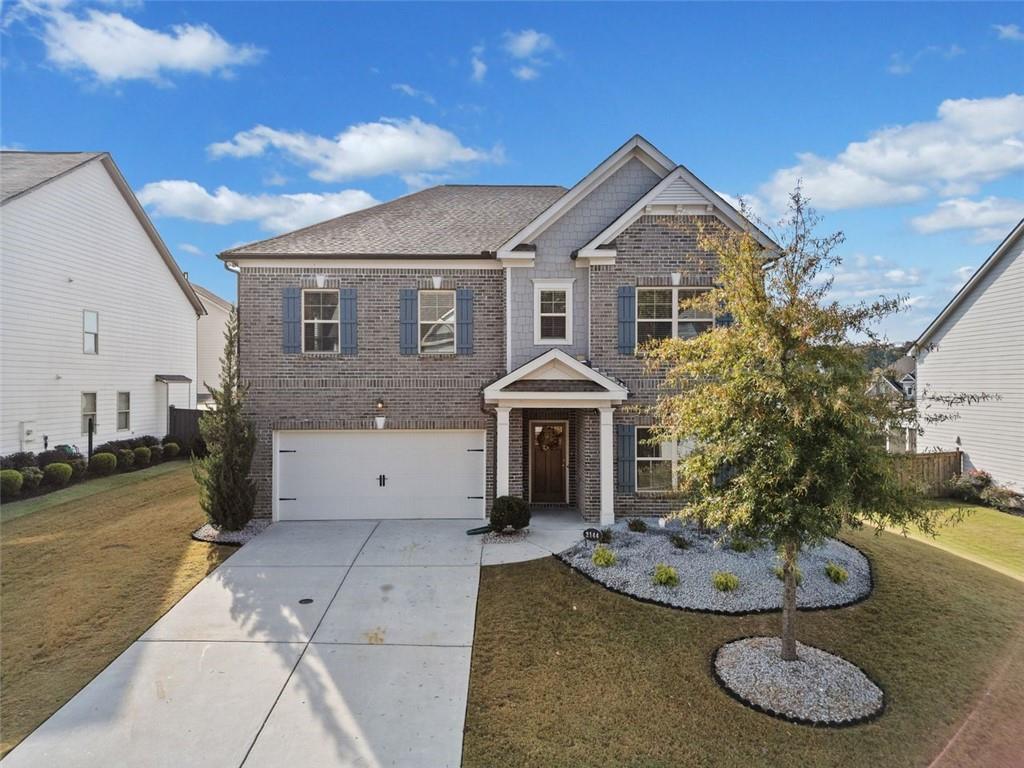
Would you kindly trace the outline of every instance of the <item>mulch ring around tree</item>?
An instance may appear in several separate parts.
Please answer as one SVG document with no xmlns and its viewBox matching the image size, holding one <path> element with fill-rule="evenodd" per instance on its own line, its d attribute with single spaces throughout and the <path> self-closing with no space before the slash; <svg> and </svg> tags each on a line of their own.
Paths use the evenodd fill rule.
<svg viewBox="0 0 1024 768">
<path fill-rule="evenodd" d="M 271 520 L 263 518 L 250 520 L 245 527 L 238 531 L 229 531 L 221 530 L 209 522 L 192 532 L 191 536 L 195 540 L 229 546 L 241 546 L 265 530 L 271 524 Z"/>
<path fill-rule="evenodd" d="M 712 663 L 714 676 L 719 685 L 734 698 L 758 711 L 799 724 L 836 727 L 854 725 L 873 719 L 882 713 L 885 699 L 883 691 L 855 664 L 821 649 L 797 643 L 797 661 L 784 661 L 781 656 L 781 639 L 777 637 L 748 637 L 726 643 L 716 650 Z"/>
</svg>

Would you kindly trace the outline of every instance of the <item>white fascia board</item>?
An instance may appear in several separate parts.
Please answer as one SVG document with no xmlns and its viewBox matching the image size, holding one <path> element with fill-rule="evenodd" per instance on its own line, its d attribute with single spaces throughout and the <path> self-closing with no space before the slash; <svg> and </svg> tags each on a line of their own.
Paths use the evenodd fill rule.
<svg viewBox="0 0 1024 768">
<path fill-rule="evenodd" d="M 623 399 L 628 395 L 627 391 L 620 385 L 559 349 L 551 349 L 521 366 L 485 388 L 484 393 L 489 402 L 500 397 L 517 397 L 521 395 L 542 395 L 550 397 L 553 393 L 516 393 L 502 392 L 503 388 L 554 361 L 558 361 L 578 374 L 580 378 L 594 382 L 605 388 L 608 392 L 590 393 L 564 393 L 570 395 L 595 394 L 605 398 L 622 394 Z"/>
<path fill-rule="evenodd" d="M 429 269 L 462 269 L 501 270 L 505 265 L 493 259 L 432 259 L 428 258 L 402 259 L 329 259 L 313 257 L 306 259 L 277 259 L 270 257 L 265 259 L 253 258 L 226 259 L 227 264 L 237 264 L 241 270 L 271 267 L 297 267 L 305 269 L 329 269 L 333 270 L 356 269 L 391 269 L 404 270 L 420 268 Z"/>
<path fill-rule="evenodd" d="M 485 398 L 487 404 L 505 408 L 548 408 L 552 409 L 593 408 L 611 407 L 620 404 L 625 401 L 625 397 L 612 396 L 602 393 L 563 393 L 565 397 L 557 397 L 558 393 L 505 393 L 501 396 L 493 399 Z M 590 397 L 581 397 L 586 394 Z"/>
<path fill-rule="evenodd" d="M 514 258 L 513 248 L 534 239 L 577 203 L 635 156 L 661 177 L 670 173 L 675 166 L 667 157 L 641 136 L 636 135 L 624 144 L 567 192 L 511 238 L 499 247 L 497 254 L 499 259 Z"/>
</svg>

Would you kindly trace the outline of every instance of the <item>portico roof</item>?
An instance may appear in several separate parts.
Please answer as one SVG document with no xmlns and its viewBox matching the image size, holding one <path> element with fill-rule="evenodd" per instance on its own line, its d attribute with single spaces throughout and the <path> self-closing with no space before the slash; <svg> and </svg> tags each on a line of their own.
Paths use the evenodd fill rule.
<svg viewBox="0 0 1024 768">
<path fill-rule="evenodd" d="M 484 389 L 484 399 L 486 403 L 509 407 L 595 407 L 622 403 L 628 396 L 628 390 L 622 383 L 598 371 L 558 349 L 550 349 L 499 379 Z"/>
</svg>

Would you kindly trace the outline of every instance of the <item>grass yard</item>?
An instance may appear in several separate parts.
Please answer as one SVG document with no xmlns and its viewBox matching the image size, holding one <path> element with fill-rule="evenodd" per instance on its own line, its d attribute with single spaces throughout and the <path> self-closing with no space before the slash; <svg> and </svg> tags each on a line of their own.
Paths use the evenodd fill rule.
<svg viewBox="0 0 1024 768">
<path fill-rule="evenodd" d="M 779 614 L 727 617 L 687 613 L 641 603 L 602 589 L 553 559 L 482 569 L 464 752 L 466 768 L 622 766 L 626 767 L 729 766 L 926 766 L 941 753 L 940 766 L 1010 766 L 1024 751 L 1018 719 L 1024 707 L 1024 585 L 1015 579 L 932 546 L 886 533 L 855 532 L 846 537 L 872 559 L 876 585 L 872 597 L 849 608 L 799 614 L 798 638 L 839 654 L 861 666 L 886 692 L 887 711 L 876 721 L 846 729 L 821 729 L 789 724 L 746 708 L 721 691 L 710 675 L 710 656 L 721 643 L 750 634 L 778 634 Z"/>
<path fill-rule="evenodd" d="M 204 521 L 197 500 L 197 489 L 187 462 L 177 462 L 150 470 L 95 481 L 24 502 L 6 505 L 0 536 L 2 583 L 0 590 L 0 640 L 4 654 L 0 668 L 1 753 L 7 752 L 102 670 L 204 576 L 226 558 L 232 550 L 192 541 L 188 534 Z M 26 512 L 19 509 L 20 505 L 34 505 Z"/>
</svg>

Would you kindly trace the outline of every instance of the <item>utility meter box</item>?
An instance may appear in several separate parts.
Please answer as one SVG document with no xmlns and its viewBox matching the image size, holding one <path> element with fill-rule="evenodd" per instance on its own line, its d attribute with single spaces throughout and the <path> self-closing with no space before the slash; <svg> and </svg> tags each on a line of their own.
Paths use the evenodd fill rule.
<svg viewBox="0 0 1024 768">
<path fill-rule="evenodd" d="M 36 436 L 35 421 L 20 421 L 20 442 L 22 451 L 36 451 L 39 445 L 39 441 Z"/>
</svg>

